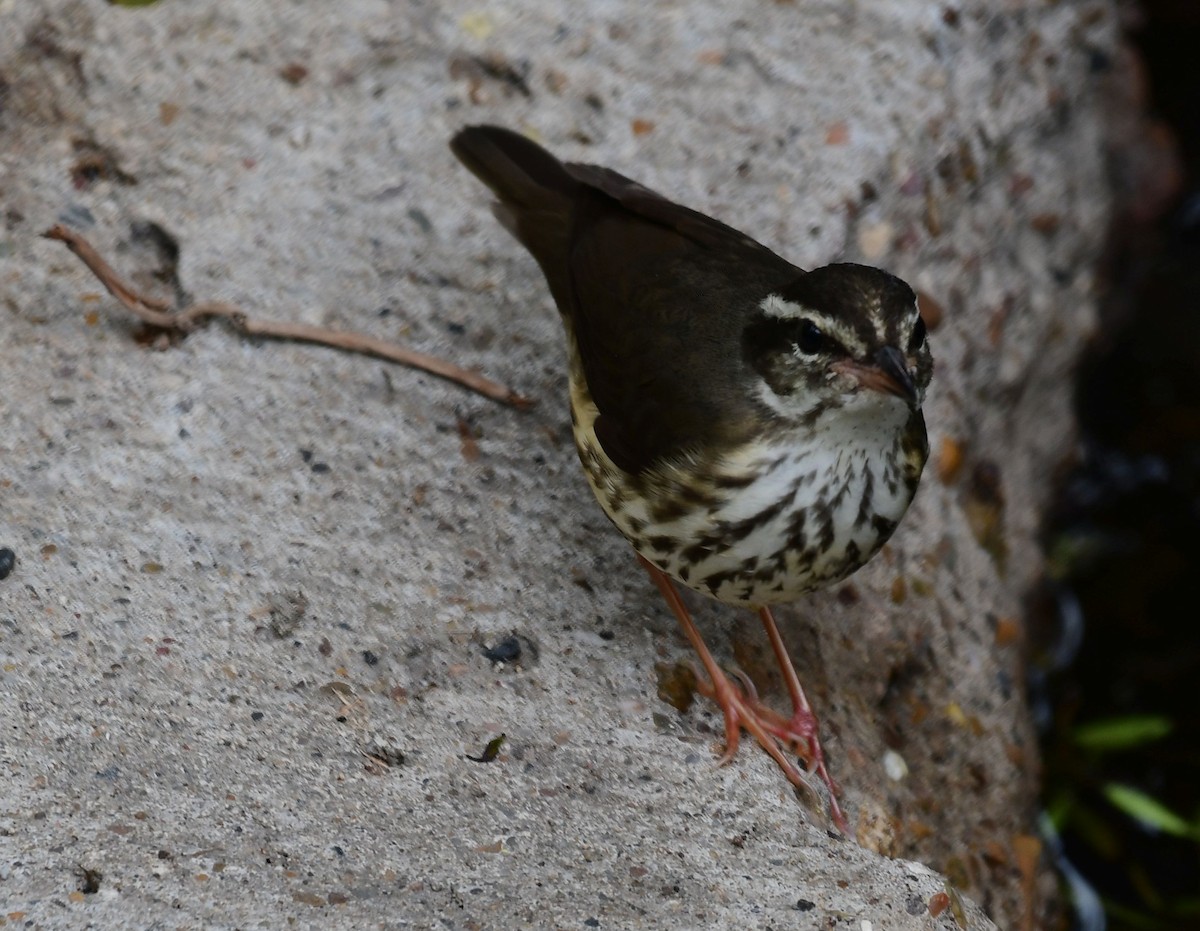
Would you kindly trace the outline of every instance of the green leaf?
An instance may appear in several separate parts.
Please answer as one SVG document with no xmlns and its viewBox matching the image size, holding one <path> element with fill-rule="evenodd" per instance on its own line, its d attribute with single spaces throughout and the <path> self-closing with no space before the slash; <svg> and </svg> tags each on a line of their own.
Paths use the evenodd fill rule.
<svg viewBox="0 0 1200 931">
<path fill-rule="evenodd" d="M 1131 817 L 1150 827 L 1174 836 L 1186 838 L 1196 838 L 1199 832 L 1197 828 L 1150 796 L 1132 787 L 1116 783 L 1110 783 L 1104 786 L 1104 793 L 1110 803 Z"/>
<path fill-rule="evenodd" d="M 1174 727 L 1172 721 L 1166 717 L 1154 715 L 1141 715 L 1113 718 L 1082 725 L 1076 729 L 1074 737 L 1076 743 L 1083 748 L 1097 750 L 1115 750 L 1131 748 L 1158 740 L 1168 735 Z"/>
</svg>

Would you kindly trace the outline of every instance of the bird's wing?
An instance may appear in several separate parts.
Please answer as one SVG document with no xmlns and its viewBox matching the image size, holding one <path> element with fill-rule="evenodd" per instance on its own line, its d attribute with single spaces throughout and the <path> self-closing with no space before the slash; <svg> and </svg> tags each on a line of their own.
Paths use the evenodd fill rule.
<svg viewBox="0 0 1200 931">
<path fill-rule="evenodd" d="M 581 184 L 576 193 L 565 288 L 570 306 L 562 307 L 576 338 L 588 387 L 600 413 L 595 430 L 611 460 L 633 474 L 676 456 L 705 454 L 709 449 L 749 437 L 762 413 L 754 397 L 754 385 L 742 355 L 742 332 L 761 299 L 803 273 L 751 238 L 716 220 L 670 201 L 615 172 L 599 167 L 569 164 L 566 171 Z"/>
<path fill-rule="evenodd" d="M 597 437 L 614 463 L 634 474 L 675 456 L 707 453 L 712 447 L 750 435 L 761 412 L 754 396 L 754 377 L 742 359 L 742 334 L 761 299 L 804 273 L 744 234 L 708 216 L 675 203 L 616 172 L 596 166 L 562 162 L 527 137 L 499 126 L 476 126 L 462 129 L 450 143 L 455 155 L 497 195 L 496 215 L 536 258 L 578 348 L 588 388 L 598 408 Z"/>
</svg>

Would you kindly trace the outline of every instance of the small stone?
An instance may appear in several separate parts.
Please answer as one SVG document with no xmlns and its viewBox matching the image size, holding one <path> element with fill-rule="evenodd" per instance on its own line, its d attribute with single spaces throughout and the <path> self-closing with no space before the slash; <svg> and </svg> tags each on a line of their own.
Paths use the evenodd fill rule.
<svg viewBox="0 0 1200 931">
<path fill-rule="evenodd" d="M 939 449 L 936 464 L 936 471 L 939 479 L 943 484 L 948 485 L 956 481 L 961 471 L 964 460 L 964 450 L 962 444 L 953 438 L 947 436 L 942 439 Z"/>
<path fill-rule="evenodd" d="M 858 247 L 864 258 L 873 261 L 877 261 L 887 253 L 891 246 L 894 235 L 893 225 L 886 221 L 882 221 L 865 225 L 858 230 Z"/>
<path fill-rule="evenodd" d="M 494 30 L 494 26 L 489 16 L 481 11 L 475 11 L 463 15 L 459 21 L 460 28 L 472 38 L 478 40 L 483 40 L 488 38 Z"/>
<path fill-rule="evenodd" d="M 305 150 L 310 146 L 312 139 L 312 133 L 310 128 L 306 125 L 301 124 L 293 127 L 288 136 L 288 142 L 295 150 Z"/>
<path fill-rule="evenodd" d="M 288 83 L 294 86 L 301 84 L 308 76 L 309 72 L 308 68 L 299 62 L 291 62 L 278 71 L 280 77 Z"/>
<path fill-rule="evenodd" d="M 893 750 L 889 750 L 884 754 L 883 761 L 883 765 L 886 775 L 892 780 L 896 782 L 902 781 L 909 774 L 909 769 L 905 760 L 900 754 Z"/>
<path fill-rule="evenodd" d="M 291 635 L 299 625 L 307 610 L 308 604 L 306 596 L 300 590 L 289 594 L 277 593 L 268 598 L 269 627 L 276 637 L 283 639 Z"/>
<path fill-rule="evenodd" d="M 521 658 L 521 641 L 515 636 L 510 636 L 498 642 L 495 646 L 484 648 L 483 655 L 493 663 L 513 663 Z"/>
</svg>

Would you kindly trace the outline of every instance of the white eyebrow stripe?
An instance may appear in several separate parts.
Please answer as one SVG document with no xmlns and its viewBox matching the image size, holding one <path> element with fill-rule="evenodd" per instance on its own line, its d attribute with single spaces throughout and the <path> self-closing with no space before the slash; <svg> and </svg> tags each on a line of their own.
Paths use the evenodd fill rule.
<svg viewBox="0 0 1200 931">
<path fill-rule="evenodd" d="M 784 320 L 810 319 L 828 336 L 835 340 L 853 355 L 862 355 L 866 353 L 867 347 L 856 332 L 838 320 L 806 306 L 787 300 L 776 294 L 770 294 L 760 302 L 760 308 L 765 315 Z M 879 340 L 883 341 L 882 334 Z"/>
<path fill-rule="evenodd" d="M 881 307 L 877 305 L 874 311 L 870 314 L 870 318 L 873 322 L 875 330 L 875 334 L 879 345 L 887 345 L 889 335 L 887 331 L 887 321 L 881 311 Z"/>
<path fill-rule="evenodd" d="M 797 319 L 806 314 L 807 309 L 799 304 L 785 300 L 780 295 L 772 293 L 767 295 L 760 303 L 760 308 L 766 315 L 783 319 Z"/>
</svg>

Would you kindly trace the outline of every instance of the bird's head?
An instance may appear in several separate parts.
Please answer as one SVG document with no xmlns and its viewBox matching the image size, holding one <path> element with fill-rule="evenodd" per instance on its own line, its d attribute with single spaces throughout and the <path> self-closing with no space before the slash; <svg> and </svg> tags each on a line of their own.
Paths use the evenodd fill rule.
<svg viewBox="0 0 1200 931">
<path fill-rule="evenodd" d="M 901 279 L 873 267 L 853 264 L 833 264 L 804 273 L 780 291 L 765 298 L 743 332 L 743 359 L 762 379 L 758 397 L 776 414 L 794 422 L 812 422 L 829 411 L 876 416 L 902 423 L 919 408 L 932 373 L 932 359 L 914 291 Z"/>
</svg>

